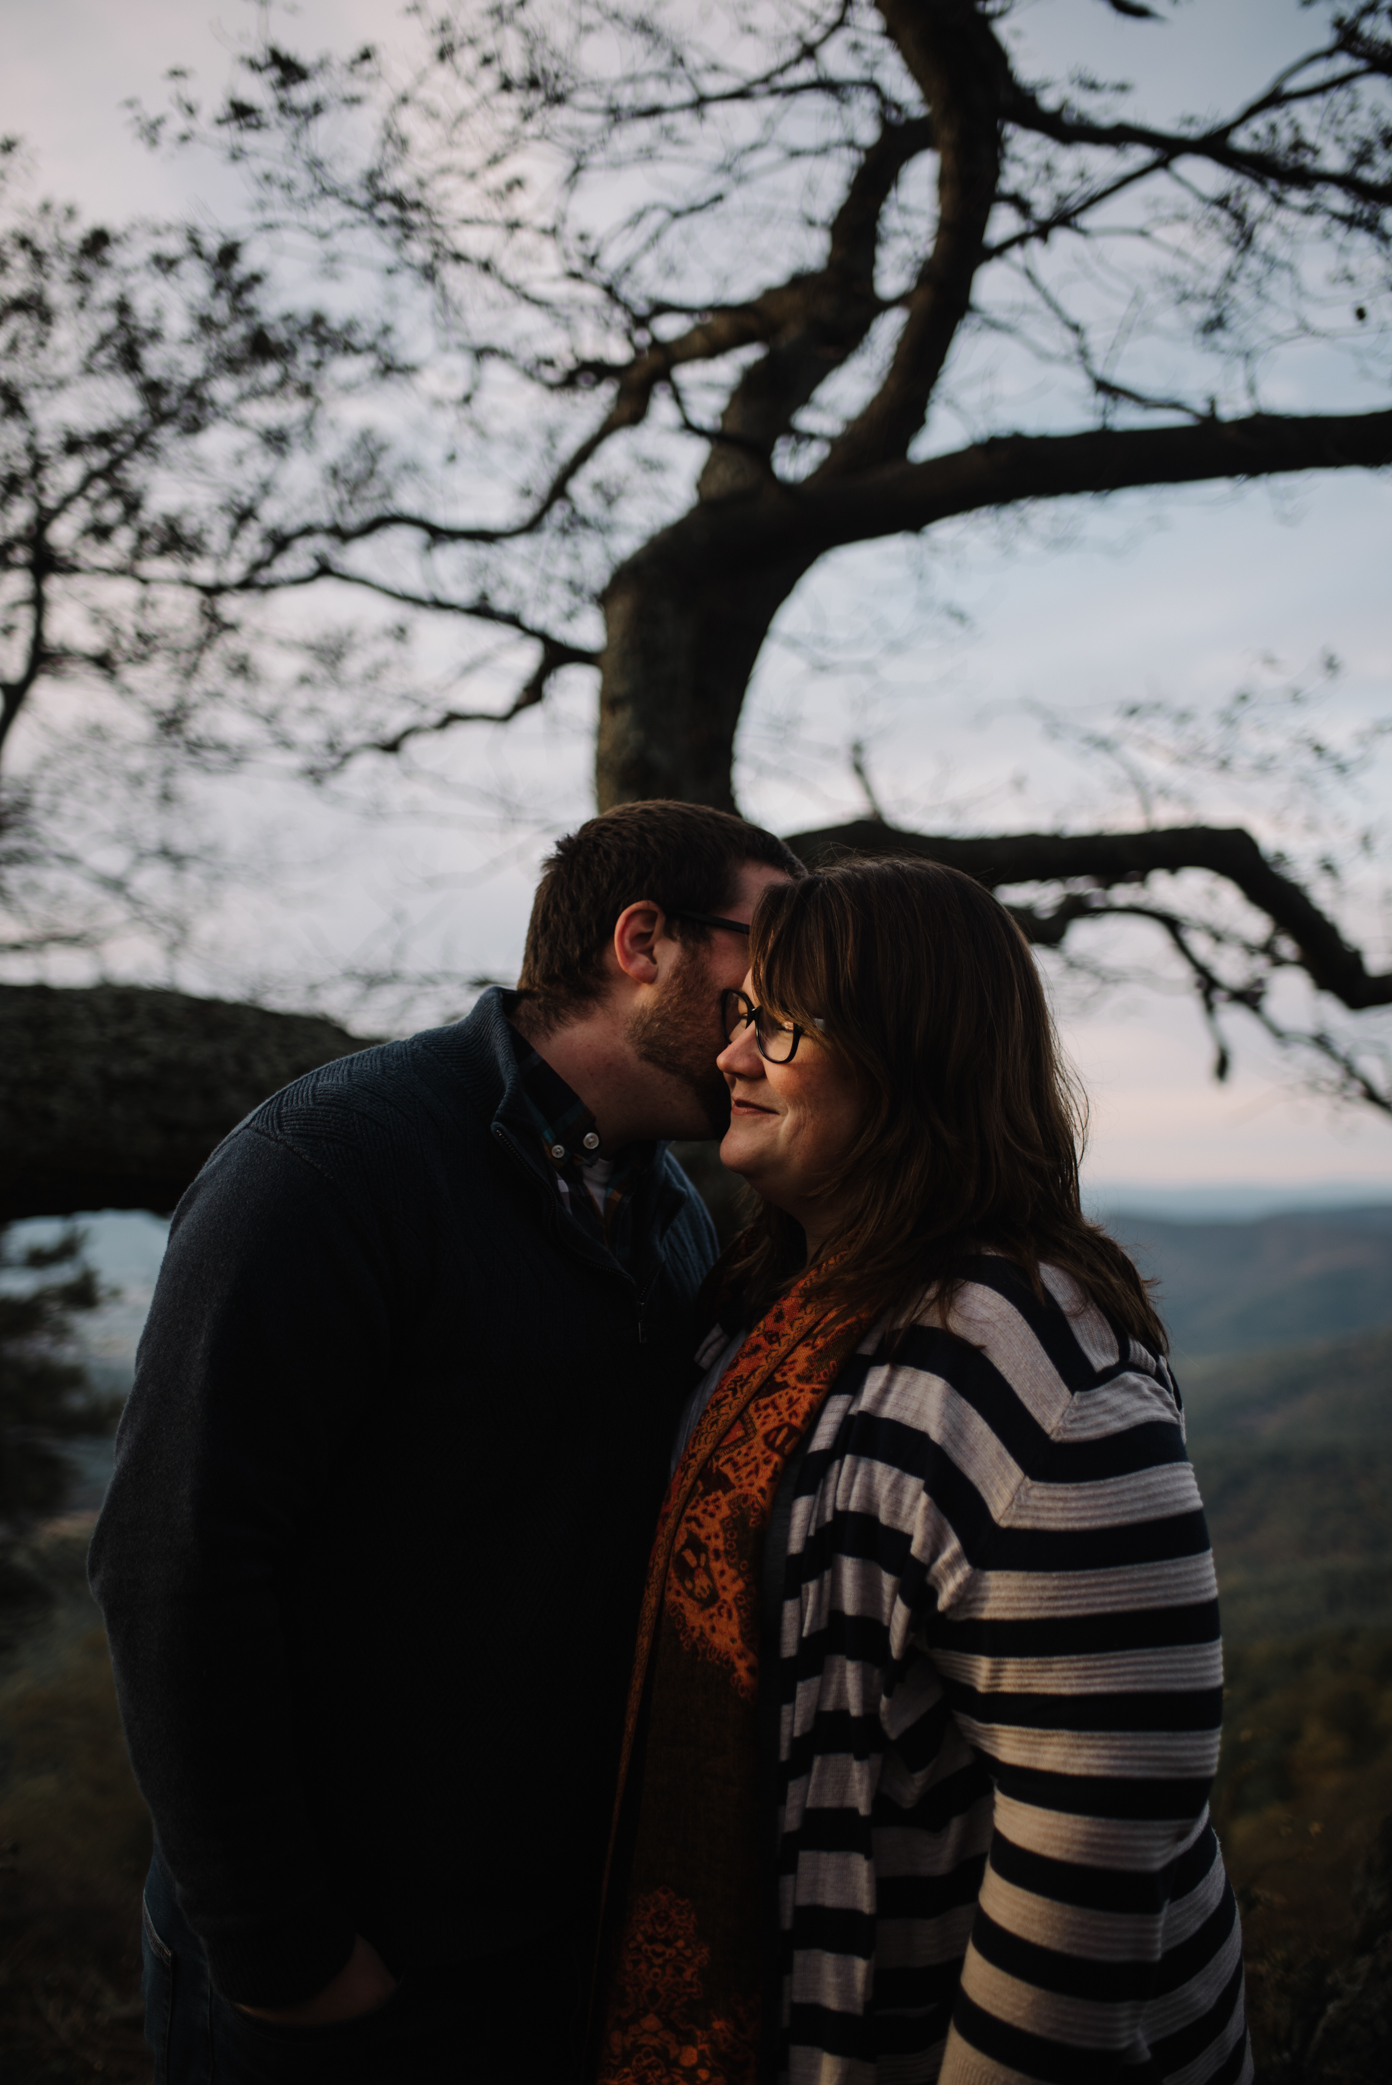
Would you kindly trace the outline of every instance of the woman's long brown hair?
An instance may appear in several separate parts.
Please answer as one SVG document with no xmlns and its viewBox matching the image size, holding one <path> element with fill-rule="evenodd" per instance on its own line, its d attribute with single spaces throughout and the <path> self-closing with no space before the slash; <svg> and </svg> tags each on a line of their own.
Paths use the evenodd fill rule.
<svg viewBox="0 0 1392 2085">
<path fill-rule="evenodd" d="M 989 892 L 958 871 L 926 860 L 859 858 L 765 889 L 753 916 L 751 963 L 756 997 L 787 1022 L 823 1023 L 820 1039 L 852 1065 L 867 1103 L 856 1144 L 819 1188 L 832 1199 L 847 1198 L 846 1213 L 821 1253 L 827 1298 L 843 1322 L 868 1312 L 900 1321 L 930 1293 L 948 1311 L 967 1257 L 985 1248 L 1022 1266 L 1037 1289 L 1041 1261 L 1072 1274 L 1119 1328 L 1158 1354 L 1167 1338 L 1136 1268 L 1117 1244 L 1081 1212 L 1078 1170 L 1086 1125 L 1085 1103 L 1061 1058 L 1045 994 L 1028 944 L 1007 911 Z M 802 1269 L 806 1249 L 800 1225 L 767 1204 L 756 1219 L 732 1272 L 760 1312 Z"/>
</svg>

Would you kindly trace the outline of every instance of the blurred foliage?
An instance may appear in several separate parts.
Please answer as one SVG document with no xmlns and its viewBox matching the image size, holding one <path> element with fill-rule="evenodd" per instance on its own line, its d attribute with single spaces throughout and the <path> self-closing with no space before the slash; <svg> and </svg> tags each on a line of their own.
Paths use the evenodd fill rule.
<svg viewBox="0 0 1392 2085">
<path fill-rule="evenodd" d="M 1240 1648 L 1228 1654 L 1223 1748 L 1212 1808 L 1243 1917 L 1253 2039 L 1261 2085 L 1293 2085 L 1326 2072 L 1306 2068 L 1314 2037 L 1364 1943 L 1356 1918 L 1355 1883 L 1392 1803 L 1392 1630 L 1346 1629 Z M 1361 2085 L 1363 2070 L 1348 2071 L 1349 2085 Z M 1384 2085 L 1387 2071 L 1373 2074 Z"/>
<path fill-rule="evenodd" d="M 1279 1815 L 1278 1832 L 1287 1831 L 1286 1807 L 1312 1791 L 1339 1788 L 1377 1765 L 1392 1771 L 1392 1631 L 1348 1630 L 1292 1641 L 1279 1641 L 1228 1652 L 1223 1755 L 1212 1801 L 1215 1823 L 1225 1833 L 1236 1819 Z"/>
<path fill-rule="evenodd" d="M 1392 1448 L 1326 1443 L 1274 1448 L 1213 1448 L 1199 1443 L 1192 1450 L 1217 1558 L 1225 1644 L 1232 1649 L 1333 1628 L 1392 1626 Z"/>
<path fill-rule="evenodd" d="M 74 1475 L 61 1443 L 80 1434 L 105 1431 L 115 1422 L 117 1404 L 93 1394 L 76 1347 L 74 1318 L 103 1300 L 94 1273 L 80 1262 L 81 1235 L 69 1229 L 47 1246 L 32 1246 L 16 1254 L 10 1247 L 8 1227 L 0 1227 L 0 1659 L 35 1627 L 52 1602 L 53 1589 L 26 1538 L 40 1519 L 62 1505 Z"/>
<path fill-rule="evenodd" d="M 752 1219 L 758 1201 L 738 1176 L 727 1171 L 720 1163 L 718 1144 L 707 1141 L 683 1142 L 672 1144 L 672 1152 L 698 1191 L 715 1225 L 720 1247 L 725 1248 Z"/>
<path fill-rule="evenodd" d="M 151 2061 L 143 2040 L 139 1984 L 139 1896 L 150 1847 L 149 1821 L 128 1764 L 100 1617 L 85 1585 L 86 1528 L 61 1525 L 29 1545 L 28 1564 L 47 1594 L 44 1616 L 12 1654 L 0 1687 L 0 2068 L 7 2085 L 69 2085 L 99 2077 L 125 2085 L 148 2085 Z"/>
<path fill-rule="evenodd" d="M 0 1281 L 0 1570 L 4 1571 L 5 1532 L 12 1542 L 24 1529 L 61 1506 L 72 1475 L 60 1445 L 64 1439 L 110 1431 L 119 1413 L 119 1401 L 93 1392 L 77 1345 L 75 1320 L 105 1300 L 94 1271 L 82 1262 L 83 1235 L 70 1227 L 50 1243 L 12 1250 L 7 1226 L 0 1229 Z"/>
</svg>

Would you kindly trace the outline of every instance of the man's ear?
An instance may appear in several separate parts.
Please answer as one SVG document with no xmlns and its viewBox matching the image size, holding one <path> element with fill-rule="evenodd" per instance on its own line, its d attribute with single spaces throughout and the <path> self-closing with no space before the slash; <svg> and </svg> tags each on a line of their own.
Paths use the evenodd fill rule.
<svg viewBox="0 0 1392 2085">
<path fill-rule="evenodd" d="M 621 971 L 636 984 L 653 984 L 658 980 L 660 969 L 656 946 L 660 940 L 670 939 L 666 916 L 662 908 L 651 901 L 642 900 L 632 903 L 620 914 L 614 930 L 613 945 L 615 958 Z"/>
</svg>

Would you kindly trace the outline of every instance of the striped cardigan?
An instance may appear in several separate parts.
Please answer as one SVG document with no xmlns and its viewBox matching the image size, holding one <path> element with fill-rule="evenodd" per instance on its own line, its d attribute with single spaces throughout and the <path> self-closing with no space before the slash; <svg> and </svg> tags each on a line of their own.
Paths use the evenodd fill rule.
<svg viewBox="0 0 1392 2085">
<path fill-rule="evenodd" d="M 783 1481 L 768 1535 L 761 1704 L 770 1761 L 776 1749 L 776 1950 L 766 2011 L 770 2074 L 796 2085 L 1012 2085 L 1016 2082 L 1241 2085 L 1250 2078 L 1239 1922 L 1206 1805 L 1218 1751 L 1222 1681 L 1215 1575 L 1176 1388 L 1165 1364 L 1117 1333 L 1064 1274 L 1045 1268 L 1046 1302 L 1005 1259 L 982 1255 L 953 1306 L 950 1331 L 926 1311 L 888 1355 L 872 1335 L 843 1372 Z"/>
</svg>

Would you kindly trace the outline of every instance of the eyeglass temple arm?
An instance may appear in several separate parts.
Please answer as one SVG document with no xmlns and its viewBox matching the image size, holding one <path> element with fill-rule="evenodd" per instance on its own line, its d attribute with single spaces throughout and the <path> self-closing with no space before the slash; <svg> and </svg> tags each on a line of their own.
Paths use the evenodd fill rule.
<svg viewBox="0 0 1392 2085">
<path fill-rule="evenodd" d="M 680 911 L 668 915 L 672 919 L 689 923 L 725 929 L 739 933 L 747 937 L 751 930 L 750 923 L 736 921 L 719 916 L 696 912 Z"/>
</svg>

